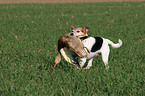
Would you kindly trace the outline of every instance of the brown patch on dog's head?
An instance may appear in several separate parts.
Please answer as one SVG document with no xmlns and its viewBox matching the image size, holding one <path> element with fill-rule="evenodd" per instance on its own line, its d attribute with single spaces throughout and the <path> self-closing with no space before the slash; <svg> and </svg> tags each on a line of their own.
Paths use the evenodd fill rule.
<svg viewBox="0 0 145 96">
<path fill-rule="evenodd" d="M 74 35 L 75 36 L 79 38 L 81 37 L 88 36 L 87 33 L 89 29 L 89 27 L 86 27 L 86 26 L 82 28 L 75 28 L 74 26 L 70 26 L 71 29 Z"/>
<path fill-rule="evenodd" d="M 88 31 L 89 29 L 89 27 L 86 27 L 86 26 L 81 29 L 85 29 L 84 30 L 85 35 Z"/>
</svg>

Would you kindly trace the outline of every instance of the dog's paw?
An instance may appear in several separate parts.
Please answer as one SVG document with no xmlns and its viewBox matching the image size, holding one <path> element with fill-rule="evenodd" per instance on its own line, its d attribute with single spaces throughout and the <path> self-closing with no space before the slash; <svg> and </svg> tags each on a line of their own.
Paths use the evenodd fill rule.
<svg viewBox="0 0 145 96">
<path fill-rule="evenodd" d="M 106 70 L 108 71 L 109 70 L 109 66 L 106 66 Z"/>
<path fill-rule="evenodd" d="M 82 68 L 85 69 L 90 69 L 91 66 L 86 66 L 88 67 Z"/>
</svg>

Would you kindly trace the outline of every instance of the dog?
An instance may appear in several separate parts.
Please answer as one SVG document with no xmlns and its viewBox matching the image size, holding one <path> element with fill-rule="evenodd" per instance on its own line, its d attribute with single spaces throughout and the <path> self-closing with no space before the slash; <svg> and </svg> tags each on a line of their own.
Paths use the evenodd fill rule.
<svg viewBox="0 0 145 96">
<path fill-rule="evenodd" d="M 84 46 L 88 48 L 89 51 L 90 49 L 90 53 L 89 53 L 84 57 L 80 58 L 80 62 L 79 63 L 81 67 L 82 68 L 88 58 L 88 61 L 89 59 L 87 67 L 84 69 L 89 69 L 92 65 L 93 58 L 96 56 L 101 55 L 102 55 L 102 59 L 104 63 L 107 70 L 109 69 L 108 60 L 110 50 L 109 45 L 111 45 L 111 47 L 116 48 L 122 47 L 121 46 L 123 42 L 121 42 L 123 41 L 119 39 L 117 44 L 114 44 L 111 40 L 100 37 L 92 37 L 87 36 L 79 38 L 81 39 Z"/>
<path fill-rule="evenodd" d="M 86 36 L 88 36 L 87 33 L 87 32 L 89 29 L 89 27 L 77 28 L 73 27 L 75 26 L 70 26 L 70 27 L 73 31 L 73 32 L 68 33 L 61 36 L 60 37 L 58 41 L 58 54 L 55 58 L 54 65 L 54 69 L 59 62 L 60 64 L 61 58 L 61 54 L 62 54 L 66 61 L 75 65 L 77 65 L 78 68 L 79 66 L 78 58 L 76 57 L 84 58 L 82 57 L 86 57 L 86 56 L 89 52 L 89 51 L 86 47 L 85 48 L 81 42 L 81 40 L 79 38 Z M 74 35 L 77 34 L 77 36 Z"/>
<path fill-rule="evenodd" d="M 71 35 L 73 35 L 79 38 L 83 44 L 83 46 L 85 46 L 89 51 L 89 53 L 84 57 L 78 57 L 80 58 L 79 63 L 80 67 L 82 68 L 86 62 L 88 58 L 88 63 L 86 68 L 83 69 L 88 69 L 92 66 L 92 62 L 94 57 L 100 55 L 102 55 L 102 59 L 104 63 L 107 70 L 109 69 L 108 60 L 110 50 L 109 45 L 111 45 L 111 47 L 116 48 L 122 47 L 120 46 L 123 44 L 122 40 L 119 39 L 117 44 L 114 44 L 111 40 L 103 38 L 104 37 L 92 37 L 79 35 L 81 34 L 80 31 L 76 31 L 75 29 L 72 29 L 72 31 Z"/>
</svg>

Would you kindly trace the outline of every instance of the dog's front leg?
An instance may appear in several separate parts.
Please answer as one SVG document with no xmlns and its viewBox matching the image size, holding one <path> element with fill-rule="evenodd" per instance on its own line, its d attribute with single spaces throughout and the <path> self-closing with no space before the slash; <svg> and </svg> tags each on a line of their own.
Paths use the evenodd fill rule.
<svg viewBox="0 0 145 96">
<path fill-rule="evenodd" d="M 81 68 L 83 67 L 86 61 L 86 58 L 81 58 L 79 63 Z"/>
<path fill-rule="evenodd" d="M 84 69 L 89 69 L 92 65 L 93 58 L 89 60 L 88 63 L 87 67 Z"/>
</svg>

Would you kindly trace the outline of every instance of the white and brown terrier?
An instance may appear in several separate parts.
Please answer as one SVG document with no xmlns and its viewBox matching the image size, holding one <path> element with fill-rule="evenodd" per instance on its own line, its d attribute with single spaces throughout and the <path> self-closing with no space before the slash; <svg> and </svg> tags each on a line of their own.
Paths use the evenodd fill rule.
<svg viewBox="0 0 145 96">
<path fill-rule="evenodd" d="M 72 26 L 69 27 L 74 31 L 67 34 L 62 35 L 59 39 L 58 42 L 58 54 L 55 58 L 54 64 L 55 63 L 54 67 L 56 67 L 57 64 L 60 63 L 61 59 L 61 53 L 67 62 L 68 61 L 70 63 L 77 65 L 78 68 L 79 64 L 77 57 L 81 57 L 80 58 L 84 57 L 88 54 L 89 50 L 85 47 L 83 45 L 80 39 L 78 39 L 81 37 L 88 36 L 87 33 L 87 32 L 89 29 L 89 27 L 77 28 L 76 28 Z M 77 36 L 74 35 L 76 34 Z M 88 52 L 85 51 L 87 50 Z M 77 38 L 78 36 L 79 38 Z"/>
<path fill-rule="evenodd" d="M 100 37 L 96 37 L 82 36 L 84 37 L 80 36 L 80 32 L 76 32 L 75 28 L 74 30 L 73 28 L 73 35 L 81 39 L 81 41 L 87 50 L 89 50 L 89 53 L 85 56 L 80 58 L 79 63 L 79 64 L 81 67 L 82 68 L 84 64 L 85 64 L 87 59 L 89 60 L 86 68 L 84 69 L 89 69 L 92 65 L 93 58 L 96 56 L 101 55 L 102 55 L 102 59 L 105 65 L 106 69 L 107 69 L 109 68 L 108 63 L 108 59 L 110 50 L 109 45 L 111 45 L 111 47 L 115 48 L 119 48 L 122 44 L 123 43 L 119 38 L 119 40 L 117 44 L 115 44 L 111 41 L 108 39 L 107 39 Z"/>
</svg>

